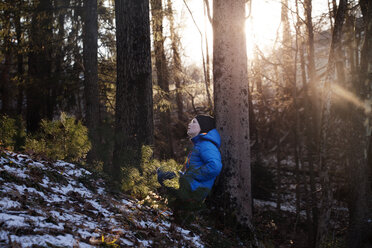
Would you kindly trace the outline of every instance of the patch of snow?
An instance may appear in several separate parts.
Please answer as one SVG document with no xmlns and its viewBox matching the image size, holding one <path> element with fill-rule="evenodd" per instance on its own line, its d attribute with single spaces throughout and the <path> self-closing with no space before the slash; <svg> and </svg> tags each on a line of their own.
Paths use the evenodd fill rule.
<svg viewBox="0 0 372 248">
<path fill-rule="evenodd" d="M 2 168 L 8 172 L 12 174 L 17 176 L 17 177 L 25 179 L 29 179 L 30 178 L 29 176 L 25 174 L 26 169 L 24 168 L 20 169 L 22 168 L 15 167 L 11 167 L 8 165 L 6 165 Z"/>
<path fill-rule="evenodd" d="M 7 158 L 1 157 L 0 162 L 0 164 L 4 164 L 8 162 L 10 161 L 6 159 Z"/>
<path fill-rule="evenodd" d="M 126 205 L 133 206 L 134 206 L 134 203 L 131 202 L 125 199 L 121 199 L 123 200 L 121 202 Z"/>
<path fill-rule="evenodd" d="M 73 169 L 75 168 L 75 165 L 64 161 L 58 160 L 58 161 L 54 163 L 54 166 L 58 167 L 62 167 L 66 169 L 69 167 Z"/>
<path fill-rule="evenodd" d="M 0 230 L 0 241 L 3 240 L 8 240 L 8 236 L 9 232 L 2 230 Z"/>
<path fill-rule="evenodd" d="M 150 247 L 153 242 L 152 240 L 140 240 L 139 238 L 138 242 L 140 243 L 145 247 Z"/>
<path fill-rule="evenodd" d="M 105 195 L 105 189 L 103 187 L 99 187 L 97 190 L 97 193 L 100 195 Z"/>
<path fill-rule="evenodd" d="M 83 243 L 81 243 L 77 241 L 76 243 L 76 247 L 83 248 L 87 248 L 96 247 L 89 244 L 81 242 Z"/>
<path fill-rule="evenodd" d="M 5 210 L 3 209 L 18 208 L 22 205 L 20 203 L 12 200 L 7 197 L 3 198 L 0 202 L 0 209 Z"/>
<path fill-rule="evenodd" d="M 79 169 L 71 170 L 66 171 L 65 173 L 70 176 L 80 177 L 84 175 L 91 175 L 92 173 L 82 168 Z"/>
<path fill-rule="evenodd" d="M 188 230 L 186 230 L 180 227 L 179 226 L 176 230 L 179 232 L 181 232 L 184 238 L 185 239 L 191 241 L 195 247 L 199 247 L 201 248 L 205 246 L 203 244 L 202 246 L 202 242 L 200 236 L 193 234 L 193 236 L 189 236 L 192 232 Z"/>
<path fill-rule="evenodd" d="M 143 228 L 154 228 L 154 230 L 157 226 L 158 225 L 153 222 L 149 221 L 144 222 L 146 221 L 141 220 L 140 222 L 137 222 L 138 225 Z"/>
<path fill-rule="evenodd" d="M 4 213 L 0 213 L 0 222 L 4 222 L 4 226 L 11 228 L 12 227 L 18 227 L 16 228 L 23 227 L 29 227 L 30 225 L 25 222 L 26 220 L 25 218 L 21 216 Z"/>
<path fill-rule="evenodd" d="M 124 244 L 129 246 L 133 246 L 134 244 L 134 243 L 124 238 L 120 238 L 120 241 Z"/>
<path fill-rule="evenodd" d="M 277 207 L 277 203 L 272 201 L 267 201 L 256 199 L 254 199 L 254 204 L 256 207 L 260 207 L 269 206 L 273 208 L 275 208 Z M 281 203 L 280 208 L 283 211 L 294 213 L 296 212 L 296 207 L 288 202 L 284 203 Z"/>
<path fill-rule="evenodd" d="M 102 204 L 100 204 L 94 200 L 86 200 L 86 202 L 89 202 L 94 208 L 98 210 L 98 212 L 99 212 L 105 216 L 105 217 L 114 215 L 114 214 L 105 209 L 100 205 Z"/>
<path fill-rule="evenodd" d="M 168 222 L 162 221 L 162 225 L 168 228 L 170 228 L 171 224 Z"/>
<path fill-rule="evenodd" d="M 11 188 L 16 189 L 19 193 L 24 194 L 25 194 L 25 190 L 26 191 L 29 193 L 34 193 L 41 196 L 41 197 L 45 199 L 47 198 L 45 194 L 42 192 L 38 191 L 34 188 L 26 187 L 25 185 L 21 185 L 13 184 L 6 183 L 5 185 Z"/>
<path fill-rule="evenodd" d="M 66 186 L 56 186 L 52 187 L 52 190 L 55 192 L 65 195 L 70 191 L 74 191 L 74 188 L 69 184 Z"/>
<path fill-rule="evenodd" d="M 253 201 L 255 206 L 261 207 L 268 206 L 275 208 L 277 204 L 274 202 L 270 201 L 266 201 L 255 199 Z"/>
<path fill-rule="evenodd" d="M 44 188 L 48 188 L 49 186 L 49 182 L 50 184 L 49 178 L 48 178 L 44 176 L 43 180 L 42 178 L 42 183 L 40 183 L 38 184 L 44 187 Z"/>
<path fill-rule="evenodd" d="M 33 162 L 28 165 L 33 166 L 38 168 L 45 169 L 45 165 L 39 162 Z"/>
<path fill-rule="evenodd" d="M 82 197 L 87 198 L 92 198 L 93 196 L 93 194 L 84 186 L 79 186 L 81 187 L 76 187 L 75 190 L 75 192 L 79 193 Z"/>
<path fill-rule="evenodd" d="M 59 195 L 53 194 L 51 195 L 46 199 L 45 200 L 50 203 L 65 202 L 67 201 L 67 197 L 63 196 L 65 195 Z"/>
<path fill-rule="evenodd" d="M 17 165 L 22 165 L 22 163 L 18 161 L 11 157 L 8 158 L 9 160 L 10 161 Z"/>
<path fill-rule="evenodd" d="M 59 221 L 67 222 L 71 222 L 77 224 L 82 225 L 87 228 L 92 229 L 94 230 L 97 226 L 97 223 L 93 222 L 91 218 L 86 216 L 82 214 L 74 213 L 63 212 L 59 213 L 60 212 L 53 211 L 52 213 L 53 217 Z"/>
<path fill-rule="evenodd" d="M 77 231 L 83 239 L 84 239 L 88 238 L 92 236 L 92 233 L 85 230 L 79 229 Z"/>
<path fill-rule="evenodd" d="M 10 235 L 10 239 L 14 242 L 15 241 L 19 243 L 24 247 L 30 247 L 36 244 L 40 246 L 50 246 L 47 244 L 51 244 L 55 246 L 72 247 L 77 244 L 78 241 L 70 234 L 54 236 L 46 234 L 47 235 L 24 235 L 22 236 Z M 93 247 L 93 246 L 87 244 L 83 244 L 86 245 L 83 247 Z M 79 243 L 80 248 L 84 246 L 81 245 L 84 243 Z"/>
</svg>

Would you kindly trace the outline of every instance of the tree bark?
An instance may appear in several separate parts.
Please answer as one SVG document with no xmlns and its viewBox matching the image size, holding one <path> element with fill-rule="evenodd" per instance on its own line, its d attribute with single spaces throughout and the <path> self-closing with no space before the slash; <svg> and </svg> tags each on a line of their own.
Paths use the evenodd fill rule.
<svg viewBox="0 0 372 248">
<path fill-rule="evenodd" d="M 3 42 L 3 51 L 1 51 L 4 55 L 4 61 L 0 68 L 1 68 L 1 79 L 0 83 L 1 99 L 1 113 L 6 115 L 10 115 L 11 101 L 11 86 L 10 88 L 11 82 L 11 74 L 10 76 L 11 68 L 11 61 L 12 57 L 11 50 L 12 52 L 11 46 L 12 42 L 11 41 L 11 32 L 10 13 L 6 8 L 3 13 L 5 18 L 2 29 L 4 33 Z M 5 4 L 8 5 L 7 1 Z"/>
<path fill-rule="evenodd" d="M 53 116 L 53 111 L 55 106 L 51 106 L 49 100 L 50 100 L 49 93 L 53 84 L 50 79 L 51 78 L 52 64 L 52 54 L 51 43 L 53 32 L 51 27 L 52 19 L 50 12 L 52 8 L 51 1 L 45 0 L 41 0 L 35 7 L 35 10 L 31 21 L 30 42 L 30 51 L 28 55 L 28 72 L 29 76 L 26 89 L 27 107 L 26 119 L 27 126 L 27 130 L 32 132 L 38 130 L 40 120 L 47 117 L 51 119 Z"/>
<path fill-rule="evenodd" d="M 310 247 L 315 247 L 316 241 L 318 214 L 315 181 L 315 173 L 314 156 L 317 151 L 317 144 L 318 142 L 317 137 L 319 128 L 318 117 L 318 108 L 317 103 L 318 101 L 315 86 L 316 70 L 315 66 L 314 41 L 314 35 L 312 19 L 312 0 L 304 0 L 305 21 L 307 32 L 307 48 L 308 72 L 309 82 L 304 84 L 304 91 L 306 104 L 305 105 L 305 113 L 307 118 L 306 133 L 307 156 L 310 178 L 309 182 L 310 190 L 310 197 L 309 201 L 311 210 L 311 228 L 309 232 L 308 240 Z"/>
<path fill-rule="evenodd" d="M 293 126 L 294 138 L 293 144 L 294 146 L 294 158 L 296 166 L 295 168 L 296 188 L 295 195 L 296 193 L 296 224 L 294 230 L 296 233 L 297 221 L 300 217 L 301 207 L 301 192 L 300 188 L 301 188 L 302 179 L 300 173 L 300 149 L 301 151 L 300 143 L 301 145 L 300 138 L 300 120 L 298 99 L 297 80 L 297 70 L 295 69 L 293 71 L 292 96 L 293 100 L 293 105 L 295 113 L 295 121 Z M 295 57 L 293 67 L 296 68 L 298 59 L 299 47 L 299 41 L 301 41 L 301 22 L 299 17 L 298 4 L 298 0 L 295 3 L 296 7 L 296 11 L 297 17 L 295 31 L 296 29 L 295 44 Z"/>
<path fill-rule="evenodd" d="M 252 226 L 252 206 L 251 183 L 249 120 L 248 83 L 246 46 L 245 31 L 245 0 L 214 0 L 213 5 L 213 28 L 214 32 L 213 61 L 215 111 L 218 131 L 220 132 L 222 139 L 221 151 L 224 168 L 221 177 L 219 188 L 223 189 L 223 196 L 226 213 L 233 208 L 236 213 L 236 219 L 239 224 L 250 227 Z"/>
<path fill-rule="evenodd" d="M 98 47 L 98 23 L 97 0 L 84 0 L 83 4 L 84 6 L 83 11 L 83 53 L 84 75 L 85 110 L 85 118 L 92 147 L 87 156 L 87 159 L 89 163 L 99 159 L 99 145 L 100 141 L 99 132 L 100 121 L 99 98 L 98 73 L 98 61 L 97 57 Z"/>
<path fill-rule="evenodd" d="M 281 159 L 281 151 L 280 146 L 281 148 L 280 139 L 280 131 L 278 130 L 277 144 L 276 157 L 276 185 L 276 192 L 277 196 L 276 203 L 276 210 L 278 215 L 280 215 L 282 198 L 282 178 Z"/>
<path fill-rule="evenodd" d="M 18 52 L 17 59 L 17 73 L 19 82 L 18 86 L 17 97 L 17 115 L 22 115 L 24 96 L 24 72 L 23 61 L 24 55 L 23 57 L 23 52 L 20 52 L 22 48 L 23 44 L 22 35 L 21 16 L 19 12 L 16 13 L 15 20 L 16 29 L 17 45 Z M 18 7 L 20 10 L 22 6 L 22 2 L 18 2 Z"/>
<path fill-rule="evenodd" d="M 320 182 L 322 189 L 321 200 L 319 210 L 320 210 L 316 242 L 316 247 L 321 247 L 327 237 L 328 231 L 328 225 L 332 208 L 333 199 L 329 175 L 329 168 L 330 164 L 328 152 L 331 145 L 329 142 L 328 135 L 330 131 L 331 124 L 332 90 L 332 84 L 334 84 L 337 63 L 340 59 L 340 52 L 342 29 L 344 21 L 347 4 L 347 0 L 340 0 L 339 6 L 337 10 L 331 44 L 325 81 L 323 92 L 324 92 L 322 100 L 320 137 L 319 152 L 319 162 Z"/>
<path fill-rule="evenodd" d="M 121 167 L 126 166 L 140 166 L 141 148 L 144 145 L 151 145 L 153 142 L 153 115 L 152 92 L 151 63 L 149 4 L 149 0 L 139 0 L 135 1 L 127 0 L 115 0 L 117 48 L 117 85 L 116 100 L 115 133 L 116 137 L 114 147 L 112 176 L 117 183 L 120 183 L 121 175 Z"/>
<path fill-rule="evenodd" d="M 206 55 L 205 60 L 205 75 L 206 89 L 208 100 L 208 102 L 210 109 L 211 112 L 213 108 L 213 104 L 209 89 L 210 85 L 211 85 L 210 66 L 209 46 L 208 42 L 207 27 L 207 10 L 209 9 L 209 5 L 208 0 L 204 0 L 204 26 L 205 32 L 204 30 L 205 44 L 205 51 Z"/>
<path fill-rule="evenodd" d="M 352 123 L 351 137 L 349 142 L 350 146 L 350 161 L 353 161 L 352 166 L 349 170 L 351 172 L 349 185 L 350 185 L 349 207 L 350 215 L 349 223 L 348 244 L 350 248 L 365 247 L 371 247 L 372 225 L 370 221 L 372 218 L 372 164 L 371 147 L 370 116 L 371 110 L 358 108 L 357 106 L 352 106 L 350 110 Z M 359 80 L 354 81 L 354 91 L 360 100 L 367 102 L 371 102 L 371 91 L 370 87 L 372 83 L 372 2 L 364 0 L 359 1 L 363 15 L 363 20 L 365 25 L 363 46 L 361 52 L 361 58 L 359 76 Z M 359 144 L 357 147 L 355 144 Z"/>
</svg>

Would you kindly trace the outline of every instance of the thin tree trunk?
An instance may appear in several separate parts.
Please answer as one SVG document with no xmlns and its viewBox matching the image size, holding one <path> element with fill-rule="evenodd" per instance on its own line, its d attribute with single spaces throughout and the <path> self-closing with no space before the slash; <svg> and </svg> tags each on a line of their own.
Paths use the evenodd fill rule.
<svg viewBox="0 0 372 248">
<path fill-rule="evenodd" d="M 151 0 L 152 27 L 153 37 L 153 41 L 155 56 L 155 63 L 157 79 L 157 82 L 161 90 L 161 94 L 167 102 L 170 102 L 169 87 L 169 75 L 167 63 L 165 55 L 164 45 L 163 26 L 163 13 L 162 0 Z M 170 107 L 166 107 L 166 110 L 160 110 L 160 129 L 161 137 L 165 139 L 165 149 L 159 149 L 163 151 L 161 155 L 164 158 L 170 158 L 174 156 L 173 141 L 172 133 L 171 116 Z"/>
<path fill-rule="evenodd" d="M 312 227 L 309 231 L 309 247 L 315 247 L 316 243 L 316 239 L 318 215 L 315 180 L 314 165 L 314 155 L 317 150 L 317 139 L 316 139 L 318 131 L 318 116 L 317 110 L 318 110 L 315 83 L 316 74 L 315 72 L 314 35 L 312 19 L 312 0 L 304 0 L 305 22 L 307 30 L 307 46 L 308 50 L 307 54 L 308 66 L 308 71 L 309 81 L 304 88 L 305 92 L 305 113 L 307 117 L 306 135 L 307 157 L 309 167 L 310 181 L 310 195 L 311 199 L 310 203 L 311 205 Z"/>
<path fill-rule="evenodd" d="M 188 5 L 185 0 L 183 0 L 192 18 L 195 25 L 199 32 L 201 41 L 200 43 L 201 47 L 202 59 L 203 67 L 204 79 L 206 90 L 207 98 L 210 111 L 211 109 L 212 111 L 213 107 L 211 96 L 209 89 L 209 83 L 207 77 L 207 72 L 205 59 L 203 45 L 203 35 L 198 26 Z"/>
<path fill-rule="evenodd" d="M 300 131 L 299 118 L 299 111 L 297 95 L 298 95 L 297 90 L 297 70 L 294 68 L 293 73 L 294 80 L 292 85 L 293 103 L 295 111 L 295 121 L 293 131 L 294 129 L 294 156 L 296 167 L 295 166 L 296 189 L 296 220 L 300 219 L 301 203 L 300 187 L 301 181 L 300 171 L 299 156 L 300 145 L 299 138 Z M 299 48 L 299 38 L 301 33 L 300 29 L 301 23 L 299 16 L 298 5 L 298 1 L 296 0 L 296 4 L 297 22 L 296 27 L 295 54 L 295 58 L 293 67 L 296 68 Z M 295 233 L 296 231 L 296 225 L 295 226 Z"/>
<path fill-rule="evenodd" d="M 290 31 L 290 26 L 288 16 L 288 0 L 282 0 L 281 12 L 282 34 L 282 42 L 283 46 L 282 51 L 283 66 L 283 70 L 282 75 L 283 73 L 284 87 L 284 95 L 287 96 L 291 95 L 290 89 L 292 86 L 294 80 L 293 77 L 293 72 L 294 70 L 292 61 L 293 61 L 292 43 L 292 39 Z"/>
<path fill-rule="evenodd" d="M 186 119 L 183 112 L 183 99 L 182 94 L 181 79 L 182 71 L 181 60 L 179 50 L 180 45 L 179 44 L 179 37 L 175 29 L 174 22 L 174 17 L 172 5 L 172 0 L 167 0 L 168 10 L 168 16 L 170 24 L 171 46 L 173 55 L 174 79 L 176 87 L 176 102 L 177 108 L 178 120 L 182 122 L 186 121 Z"/>
<path fill-rule="evenodd" d="M 11 30 L 10 15 L 9 11 L 5 10 L 4 12 L 5 20 L 4 26 L 1 28 L 4 33 L 4 51 L 1 52 L 4 53 L 4 63 L 1 67 L 1 82 L 0 86 L 1 94 L 1 113 L 8 115 L 10 114 L 11 98 L 10 93 L 11 95 L 11 74 L 10 76 L 11 68 L 11 57 L 12 59 L 11 53 L 12 49 L 11 48 Z M 8 2 L 4 4 L 9 4 Z"/>
<path fill-rule="evenodd" d="M 53 74 L 53 78 L 55 86 L 52 90 L 52 98 L 56 105 L 60 107 L 59 111 L 62 109 L 61 106 L 62 100 L 57 100 L 59 95 L 63 94 L 63 83 L 65 83 L 65 77 L 66 79 L 65 70 L 66 67 L 64 61 L 66 44 L 65 39 L 66 32 L 65 28 L 65 23 L 67 12 L 64 7 L 70 5 L 70 0 L 55 0 L 55 14 L 57 17 L 57 27 L 58 31 L 57 35 L 57 39 L 54 46 L 56 51 L 55 54 L 55 71 Z"/>
<path fill-rule="evenodd" d="M 15 18 L 16 29 L 17 45 L 18 52 L 17 59 L 17 72 L 19 80 L 17 96 L 17 113 L 18 115 L 22 115 L 24 96 L 23 98 L 24 92 L 24 76 L 23 57 L 23 53 L 19 51 L 21 51 L 23 43 L 22 36 L 21 18 L 18 12 Z M 22 3 L 20 2 L 19 2 L 17 7 L 21 8 Z"/>
<path fill-rule="evenodd" d="M 82 29 L 81 24 L 83 4 L 82 0 L 75 0 L 75 7 L 76 11 L 73 12 L 72 21 L 73 29 L 72 27 L 73 32 L 72 37 L 72 42 L 78 44 L 83 42 L 81 36 L 78 31 Z M 79 82 L 79 85 L 84 83 L 81 79 L 79 74 L 84 73 L 83 58 L 81 48 L 79 45 L 75 45 L 73 49 L 73 54 L 72 56 L 74 73 L 73 78 L 75 82 Z M 76 101 L 76 106 L 67 105 L 67 109 L 73 109 L 76 113 L 76 117 L 81 120 L 85 114 L 85 103 L 84 94 L 80 87 L 72 93 L 74 101 Z M 69 95 L 69 92 L 64 93 Z"/>
<path fill-rule="evenodd" d="M 281 206 L 282 196 L 282 187 L 281 183 L 282 179 L 281 166 L 281 151 L 280 146 L 281 146 L 280 142 L 280 138 L 278 135 L 277 140 L 276 161 L 277 166 L 276 167 L 276 182 L 277 186 L 276 191 L 277 195 L 276 208 L 277 214 L 280 215 Z M 280 133 L 279 131 L 278 133 Z"/>
</svg>

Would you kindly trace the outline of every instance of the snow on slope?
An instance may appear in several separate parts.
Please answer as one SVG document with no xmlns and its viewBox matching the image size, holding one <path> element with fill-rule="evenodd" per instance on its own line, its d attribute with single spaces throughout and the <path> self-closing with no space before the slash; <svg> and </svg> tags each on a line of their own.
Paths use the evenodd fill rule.
<svg viewBox="0 0 372 248">
<path fill-rule="evenodd" d="M 76 165 L 61 161 L 53 163 L 45 161 L 37 161 L 27 155 L 19 154 L 7 151 L 0 151 L 0 247 L 51 247 L 96 247 L 103 243 L 114 244 L 120 247 L 204 247 L 200 237 L 188 230 L 183 229 L 172 224 L 169 210 L 164 212 L 144 206 L 133 200 L 127 198 L 115 199 L 106 193 L 103 180 L 93 176 L 90 172 Z"/>
</svg>

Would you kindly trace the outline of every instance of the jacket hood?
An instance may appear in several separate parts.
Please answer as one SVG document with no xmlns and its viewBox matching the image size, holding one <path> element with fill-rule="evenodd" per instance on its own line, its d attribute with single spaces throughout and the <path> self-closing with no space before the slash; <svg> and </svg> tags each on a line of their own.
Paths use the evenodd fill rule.
<svg viewBox="0 0 372 248">
<path fill-rule="evenodd" d="M 207 133 L 202 133 L 191 139 L 193 143 L 196 143 L 203 140 L 206 140 L 210 141 L 215 144 L 218 148 L 220 148 L 221 142 L 221 138 L 217 130 L 216 129 L 212 129 Z"/>
</svg>

